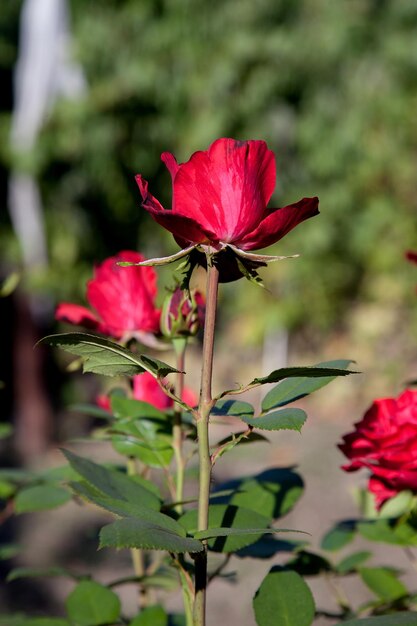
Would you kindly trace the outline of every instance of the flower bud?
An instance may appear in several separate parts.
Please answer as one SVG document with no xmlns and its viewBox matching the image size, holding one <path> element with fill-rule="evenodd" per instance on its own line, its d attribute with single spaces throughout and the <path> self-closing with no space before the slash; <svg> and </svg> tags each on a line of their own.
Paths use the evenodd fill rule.
<svg viewBox="0 0 417 626">
<path fill-rule="evenodd" d="M 170 338 L 195 336 L 200 327 L 204 324 L 205 306 L 204 298 L 201 293 L 195 290 L 187 291 L 183 291 L 178 285 L 174 291 L 167 296 L 163 305 L 161 317 L 161 331 L 164 336 Z"/>
</svg>

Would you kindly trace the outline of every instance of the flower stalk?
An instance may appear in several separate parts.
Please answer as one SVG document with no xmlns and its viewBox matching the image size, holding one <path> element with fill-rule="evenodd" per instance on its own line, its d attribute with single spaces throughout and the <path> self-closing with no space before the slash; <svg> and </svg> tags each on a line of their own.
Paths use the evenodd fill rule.
<svg viewBox="0 0 417 626">
<path fill-rule="evenodd" d="M 200 391 L 200 395 L 198 408 L 197 429 L 199 457 L 199 491 L 198 514 L 198 530 L 206 530 L 208 526 L 208 519 L 211 475 L 212 465 L 209 444 L 209 418 L 214 402 L 212 395 L 212 380 L 215 327 L 217 305 L 219 274 L 218 269 L 212 261 L 212 257 L 208 251 L 207 255 L 207 278 L 206 307 Z M 204 541 L 205 547 L 204 551 L 195 555 L 195 594 L 193 616 L 194 626 L 205 626 L 205 613 L 207 578 L 207 545 Z"/>
<path fill-rule="evenodd" d="M 179 403 L 175 403 L 174 410 L 173 439 L 173 447 L 176 464 L 176 502 L 178 503 L 175 509 L 180 515 L 183 511 L 183 505 L 181 504 L 184 498 L 184 490 L 185 460 L 183 454 L 183 438 L 182 409 Z M 173 340 L 173 345 L 176 357 L 176 365 L 178 372 L 176 376 L 175 393 L 178 398 L 182 399 L 184 391 L 184 377 L 185 355 L 187 344 L 187 338 L 177 338 Z"/>
</svg>

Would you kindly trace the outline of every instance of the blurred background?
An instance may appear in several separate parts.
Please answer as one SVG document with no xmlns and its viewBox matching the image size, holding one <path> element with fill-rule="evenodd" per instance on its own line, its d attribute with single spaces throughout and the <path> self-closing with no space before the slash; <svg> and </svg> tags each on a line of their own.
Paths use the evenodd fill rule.
<svg viewBox="0 0 417 626">
<path fill-rule="evenodd" d="M 303 255 L 262 270 L 266 291 L 242 281 L 222 287 L 217 359 L 218 387 L 288 364 L 309 364 L 335 358 L 354 358 L 363 375 L 335 383 L 328 393 L 306 403 L 312 417 L 301 439 L 292 433 L 269 454 L 273 463 L 300 463 L 312 482 L 305 501 L 317 509 L 317 489 L 326 492 L 319 508 L 332 520 L 355 506 L 346 496 L 349 484 L 361 479 L 344 476 L 338 468 L 343 460 L 334 445 L 376 396 L 397 395 L 406 380 L 417 377 L 417 268 L 404 259 L 406 249 L 417 249 L 417 5 L 409 0 L 211 0 L 110 0 L 88 3 L 77 0 L 3 0 L 0 11 L 0 204 L 0 279 L 19 272 L 19 288 L 0 300 L 3 331 L 0 370 L 3 421 L 12 421 L 17 429 L 14 444 L 3 444 L 3 464 L 40 465 L 66 437 L 80 435 L 87 426 L 64 411 L 70 402 L 92 400 L 98 383 L 66 372 L 48 351 L 31 349 L 40 337 L 59 328 L 53 320 L 55 305 L 62 300 L 85 304 L 85 284 L 92 274 L 93 264 L 123 249 L 137 249 L 148 257 L 172 253 L 178 249 L 170 234 L 157 227 L 140 207 L 134 174 L 141 172 L 165 207 L 170 205 L 170 178 L 160 160 L 162 151 L 172 151 L 181 162 L 219 137 L 264 139 L 276 155 L 278 181 L 272 204 L 279 207 L 307 196 L 319 195 L 321 215 L 301 225 L 267 252 Z M 310 532 L 324 527 L 313 511 Z M 161 292 L 170 279 L 166 271 L 159 272 Z M 234 467 L 223 464 L 225 474 L 239 471 L 238 455 Z M 327 450 L 326 467 L 317 462 Z M 265 464 L 264 451 L 253 464 Z M 300 511 L 303 521 L 312 507 Z"/>
</svg>

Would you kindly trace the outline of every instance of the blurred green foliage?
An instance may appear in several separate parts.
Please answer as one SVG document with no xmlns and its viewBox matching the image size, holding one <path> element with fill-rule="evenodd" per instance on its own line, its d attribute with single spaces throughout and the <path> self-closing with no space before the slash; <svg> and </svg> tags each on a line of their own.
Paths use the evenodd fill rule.
<svg viewBox="0 0 417 626">
<path fill-rule="evenodd" d="M 255 336 L 269 325 L 281 324 L 294 327 L 306 322 L 322 329 L 344 320 L 353 301 L 376 302 L 389 306 L 414 299 L 413 270 L 403 259 L 405 249 L 417 247 L 416 211 L 417 99 L 417 4 L 408 0 L 217 0 L 112 0 L 92 3 L 71 0 L 75 54 L 86 74 L 89 89 L 81 102 L 59 102 L 47 122 L 29 166 L 40 179 L 45 206 L 52 267 L 43 283 L 58 298 L 82 298 L 85 280 L 91 273 L 92 263 L 125 248 L 137 248 L 149 256 L 176 251 L 176 243 L 141 211 L 133 174 L 140 172 L 149 180 L 152 191 L 168 207 L 170 202 L 170 179 L 159 159 L 160 152 L 171 150 L 184 162 L 195 149 L 204 149 L 217 137 L 264 138 L 277 155 L 278 186 L 272 203 L 281 205 L 312 195 L 319 195 L 322 214 L 299 227 L 270 251 L 282 254 L 300 252 L 304 258 L 276 264 L 263 273 L 270 292 L 257 292 L 255 287 L 239 284 L 224 291 L 235 314 L 248 289 Z M 0 16 L 0 70 L 5 77 L 16 56 L 18 2 L 7 0 Z M 10 101 L 6 98 L 1 115 L 3 176 L 12 161 L 6 150 Z M 10 258 L 17 257 L 10 229 L 6 227 L 0 241 Z"/>
</svg>

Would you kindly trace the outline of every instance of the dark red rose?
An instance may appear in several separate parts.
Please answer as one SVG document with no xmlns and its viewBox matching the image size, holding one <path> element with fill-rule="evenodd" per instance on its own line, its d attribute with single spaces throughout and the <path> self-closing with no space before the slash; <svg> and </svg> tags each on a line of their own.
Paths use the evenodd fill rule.
<svg viewBox="0 0 417 626">
<path fill-rule="evenodd" d="M 58 305 L 55 315 L 56 319 L 80 325 L 117 339 L 124 339 L 135 337 L 144 343 L 151 343 L 152 334 L 159 332 L 159 324 L 160 312 L 155 306 L 155 299 L 157 291 L 155 271 L 150 267 L 141 267 L 135 266 L 121 267 L 116 264 L 120 261 L 138 263 L 145 259 L 142 255 L 133 251 L 123 251 L 118 254 L 105 260 L 94 268 L 94 278 L 87 283 L 87 299 L 94 312 L 78 304 L 62 303 Z"/>
<path fill-rule="evenodd" d="M 378 509 L 387 500 L 403 490 L 410 490 L 417 493 L 417 391 L 406 390 L 397 398 L 376 399 L 361 421 L 356 424 L 353 432 L 344 436 L 343 443 L 338 446 L 351 462 L 343 467 L 346 471 L 354 471 L 366 466 L 372 473 L 369 482 L 368 488 L 374 494 Z"/>
<path fill-rule="evenodd" d="M 407 259 L 412 262 L 417 263 L 417 252 L 411 251 L 407 251 L 405 256 L 406 256 Z"/>
<path fill-rule="evenodd" d="M 172 210 L 165 210 L 156 198 L 148 192 L 148 183 L 139 175 L 135 176 L 142 196 L 142 205 L 158 223 L 171 232 L 180 246 L 186 248 L 194 244 L 207 244 L 219 251 L 228 244 L 244 251 L 249 251 L 264 248 L 278 241 L 303 220 L 318 214 L 318 198 L 306 198 L 283 208 L 266 208 L 274 190 L 276 179 L 275 157 L 264 141 L 254 140 L 240 142 L 232 139 L 221 138 L 215 141 L 208 150 L 195 152 L 187 163 L 179 164 L 171 153 L 163 153 L 161 157 L 171 174 L 173 187 Z"/>
</svg>

